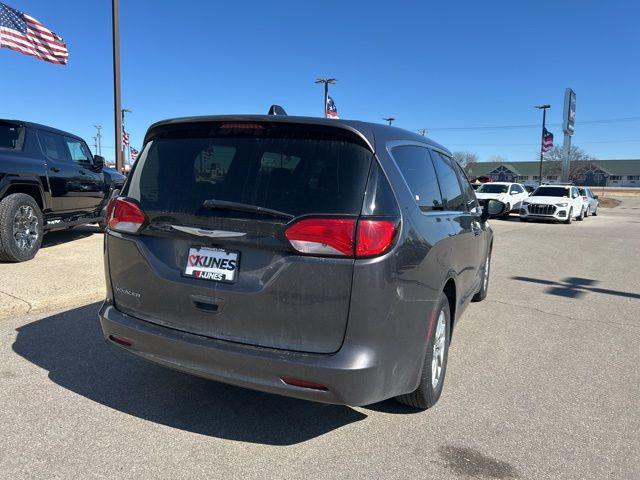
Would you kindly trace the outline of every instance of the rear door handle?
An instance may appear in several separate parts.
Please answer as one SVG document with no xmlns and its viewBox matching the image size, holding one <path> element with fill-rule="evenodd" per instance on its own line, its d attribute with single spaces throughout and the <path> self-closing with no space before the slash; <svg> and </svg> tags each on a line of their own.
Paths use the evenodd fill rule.
<svg viewBox="0 0 640 480">
<path fill-rule="evenodd" d="M 50 170 L 56 173 L 60 172 L 60 168 L 56 167 L 51 167 L 51 169 Z"/>
</svg>

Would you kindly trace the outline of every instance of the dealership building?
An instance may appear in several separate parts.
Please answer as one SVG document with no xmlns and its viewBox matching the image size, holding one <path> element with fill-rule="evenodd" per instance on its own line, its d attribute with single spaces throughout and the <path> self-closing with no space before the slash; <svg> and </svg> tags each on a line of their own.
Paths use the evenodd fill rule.
<svg viewBox="0 0 640 480">
<path fill-rule="evenodd" d="M 587 162 L 580 162 L 579 167 L 572 169 L 572 179 L 574 183 L 581 185 L 619 187 L 640 187 L 640 159 L 633 160 L 595 160 Z M 529 186 L 535 186 L 539 184 L 539 175 L 540 163 L 536 161 L 524 161 L 520 162 L 475 162 L 467 165 L 466 170 L 470 178 L 486 177 L 493 181 L 517 182 Z M 543 182 L 553 182 L 561 179 L 561 161 L 544 161 L 543 166 Z"/>
</svg>

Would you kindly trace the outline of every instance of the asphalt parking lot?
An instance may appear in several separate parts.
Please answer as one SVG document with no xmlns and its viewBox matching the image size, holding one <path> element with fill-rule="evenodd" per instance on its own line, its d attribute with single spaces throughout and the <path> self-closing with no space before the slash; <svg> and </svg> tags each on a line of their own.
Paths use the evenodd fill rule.
<svg viewBox="0 0 640 480">
<path fill-rule="evenodd" d="M 34 261 L 19 265 L 0 265 L 0 299 L 5 318 L 0 320 L 0 402 L 2 406 L 0 468 L 2 478 L 258 478 L 479 478 L 484 479 L 605 478 L 640 479 L 640 198 L 626 197 L 618 208 L 602 210 L 600 216 L 570 225 L 520 223 L 517 218 L 491 221 L 496 235 L 490 292 L 486 302 L 471 305 L 454 333 L 444 393 L 436 408 L 418 414 L 391 401 L 360 408 L 321 405 L 231 387 L 160 368 L 116 351 L 102 342 L 96 318 L 103 282 L 100 234 L 91 227 L 48 235 L 49 244 Z"/>
</svg>

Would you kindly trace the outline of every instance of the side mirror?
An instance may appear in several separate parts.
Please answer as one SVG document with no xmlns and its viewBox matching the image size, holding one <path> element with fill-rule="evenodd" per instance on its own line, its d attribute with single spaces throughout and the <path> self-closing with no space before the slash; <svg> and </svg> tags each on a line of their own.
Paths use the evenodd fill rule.
<svg viewBox="0 0 640 480">
<path fill-rule="evenodd" d="M 578 197 L 578 195 L 577 194 L 573 194 L 572 197 L 574 199 Z"/>
<path fill-rule="evenodd" d="M 489 199 L 482 206 L 482 211 L 480 217 L 481 222 L 485 222 L 492 216 L 499 216 L 505 213 L 506 208 L 505 204 L 497 200 Z"/>
<path fill-rule="evenodd" d="M 593 197 L 595 199 L 599 199 L 599 196 L 596 194 L 594 194 Z"/>
<path fill-rule="evenodd" d="M 94 162 L 94 165 L 97 170 L 101 170 L 104 167 L 105 161 L 104 157 L 103 157 L 99 155 L 95 155 L 93 158 Z"/>
</svg>

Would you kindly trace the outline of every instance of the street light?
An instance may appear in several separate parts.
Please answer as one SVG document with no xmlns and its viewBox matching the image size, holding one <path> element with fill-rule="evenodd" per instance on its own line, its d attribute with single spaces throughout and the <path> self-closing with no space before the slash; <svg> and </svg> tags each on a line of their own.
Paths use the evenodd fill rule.
<svg viewBox="0 0 640 480">
<path fill-rule="evenodd" d="M 425 128 L 422 128 L 417 130 L 418 134 L 420 134 L 422 136 L 426 136 L 428 132 L 429 131 Z"/>
<path fill-rule="evenodd" d="M 388 125 L 391 125 L 394 120 L 395 122 L 395 118 L 393 117 L 386 117 L 382 119 L 388 122 Z"/>
<path fill-rule="evenodd" d="M 331 84 L 335 84 L 337 80 L 334 78 L 319 78 L 313 83 L 320 84 L 320 83 L 324 84 L 324 103 L 323 107 L 324 117 L 327 118 L 327 112 L 328 90 L 328 85 Z"/>
<path fill-rule="evenodd" d="M 542 127 L 542 131 L 540 143 L 540 155 L 539 176 L 539 185 L 542 185 L 543 160 L 544 133 L 546 128 L 546 109 L 551 108 L 551 105 L 547 104 L 543 104 L 541 105 L 537 105 L 534 107 L 543 111 Z"/>
</svg>

